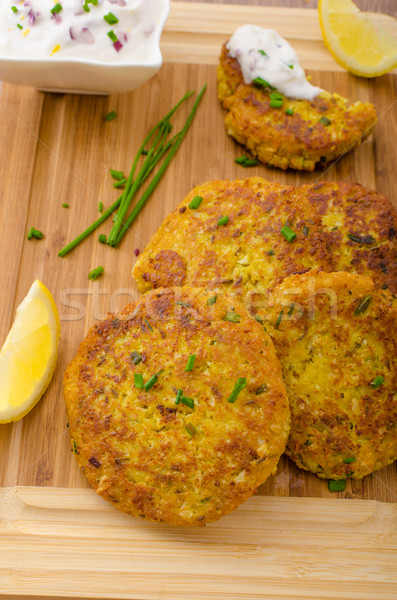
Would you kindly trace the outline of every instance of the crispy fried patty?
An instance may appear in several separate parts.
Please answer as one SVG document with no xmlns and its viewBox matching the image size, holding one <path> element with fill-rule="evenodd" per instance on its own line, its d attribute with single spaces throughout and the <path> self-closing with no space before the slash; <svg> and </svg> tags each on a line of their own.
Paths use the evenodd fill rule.
<svg viewBox="0 0 397 600">
<path fill-rule="evenodd" d="M 193 189 L 174 212 L 167 217 L 135 264 L 133 274 L 140 292 L 160 287 L 190 285 L 229 289 L 246 297 L 248 293 L 264 293 L 287 276 L 317 268 L 326 271 L 346 270 L 372 276 L 377 287 L 387 287 L 393 292 L 397 292 L 397 213 L 387 198 L 358 184 L 318 183 L 297 188 L 270 183 L 258 177 L 232 181 L 210 181 Z M 286 224 L 297 236 L 291 243 L 280 232 Z M 188 208 L 195 195 L 203 199 L 198 208 Z M 219 219 L 226 216 L 229 222 L 218 226 Z"/>
<path fill-rule="evenodd" d="M 350 477 L 358 479 L 389 464 L 397 458 L 397 298 L 387 291 L 376 290 L 370 278 L 360 275 L 344 273 L 313 273 L 288 278 L 272 292 L 273 305 L 261 311 L 260 316 L 272 338 L 281 362 L 291 409 L 291 432 L 286 452 L 301 468 L 312 471 L 322 478 L 343 479 Z"/>
<path fill-rule="evenodd" d="M 234 509 L 251 495 L 275 469 L 288 437 L 290 413 L 280 366 L 271 340 L 261 326 L 246 315 L 243 306 L 234 298 L 192 288 L 175 288 L 149 293 L 117 316 L 110 315 L 108 319 L 92 328 L 66 371 L 64 387 L 73 450 L 79 465 L 96 491 L 122 511 L 151 520 L 178 525 L 201 525 L 217 519 Z M 142 375 L 146 385 L 155 374 L 158 378 L 149 389 L 137 389 L 134 375 Z M 239 378 L 247 381 L 237 396 L 233 391 Z M 191 371 L 186 370 L 190 355 L 196 355 Z"/>
<path fill-rule="evenodd" d="M 218 69 L 218 96 L 228 113 L 225 120 L 226 132 L 247 148 L 250 152 L 264 163 L 284 169 L 291 168 L 301 170 L 313 171 L 317 165 L 323 166 L 357 146 L 370 135 L 377 119 L 376 111 L 372 104 L 357 102 L 349 107 L 346 100 L 337 94 L 333 94 L 323 91 L 313 101 L 283 97 L 283 106 L 279 108 L 271 108 L 271 89 L 245 84 L 238 60 L 230 56 L 224 43 L 221 53 Z"/>
</svg>

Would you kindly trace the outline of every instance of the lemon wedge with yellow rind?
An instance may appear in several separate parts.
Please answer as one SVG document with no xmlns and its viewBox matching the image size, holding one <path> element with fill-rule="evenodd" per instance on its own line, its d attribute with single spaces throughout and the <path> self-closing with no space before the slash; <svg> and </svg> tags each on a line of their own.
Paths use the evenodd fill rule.
<svg viewBox="0 0 397 600">
<path fill-rule="evenodd" d="M 60 323 L 58 311 L 52 295 L 40 281 L 36 280 L 33 284 L 24 300 L 17 309 L 15 319 L 11 329 L 0 352 L 0 423 L 6 423 L 19 420 L 30 411 L 42 396 L 51 380 L 56 364 L 60 331 Z"/>
<path fill-rule="evenodd" d="M 339 64 L 354 74 L 368 78 L 382 75 L 397 67 L 397 38 L 388 31 L 377 21 L 372 20 L 370 15 L 359 10 L 352 0 L 319 0 L 318 11 L 324 42 L 328 49 Z M 389 17 L 388 22 L 393 23 L 393 30 L 397 32 L 397 21 Z"/>
</svg>

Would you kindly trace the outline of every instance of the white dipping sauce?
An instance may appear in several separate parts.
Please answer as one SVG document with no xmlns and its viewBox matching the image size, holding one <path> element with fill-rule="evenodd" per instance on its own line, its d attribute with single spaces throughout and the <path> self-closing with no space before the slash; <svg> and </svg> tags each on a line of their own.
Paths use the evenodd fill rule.
<svg viewBox="0 0 397 600">
<path fill-rule="evenodd" d="M 227 44 L 228 53 L 239 62 L 245 82 L 249 84 L 259 76 L 286 96 L 292 98 L 312 100 L 321 92 L 321 88 L 312 86 L 307 80 L 304 71 L 300 65 L 298 56 L 290 44 L 275 31 L 271 29 L 266 29 L 252 25 L 246 25 L 237 29 Z"/>
<path fill-rule="evenodd" d="M 0 0 L 0 56 L 5 57 L 30 58 L 81 58 L 120 63 L 133 61 L 146 63 L 151 57 L 153 43 L 151 39 L 159 25 L 158 15 L 162 15 L 162 0 L 97 0 L 97 5 L 88 0 L 61 0 L 57 3 L 53 0 Z M 56 5 L 60 5 L 62 10 L 51 12 Z M 90 10 L 84 10 L 83 5 Z M 105 16 L 112 22 L 107 22 Z"/>
</svg>

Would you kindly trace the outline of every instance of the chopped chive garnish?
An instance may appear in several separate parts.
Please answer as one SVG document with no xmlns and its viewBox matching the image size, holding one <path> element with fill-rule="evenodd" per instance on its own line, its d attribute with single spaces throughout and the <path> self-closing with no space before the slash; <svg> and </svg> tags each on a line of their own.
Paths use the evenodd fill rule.
<svg viewBox="0 0 397 600">
<path fill-rule="evenodd" d="M 185 370 L 186 371 L 192 371 L 193 369 L 194 364 L 196 356 L 197 355 L 193 354 L 189 356 Z"/>
<path fill-rule="evenodd" d="M 125 172 L 112 169 L 109 169 L 110 174 L 112 178 L 116 180 L 120 180 L 124 178 L 124 173 Z"/>
<path fill-rule="evenodd" d="M 268 88 L 271 90 L 275 90 L 276 88 L 274 87 L 268 82 L 262 78 L 260 77 L 256 77 L 253 81 L 254 84 L 261 87 Z"/>
<path fill-rule="evenodd" d="M 329 480 L 328 483 L 328 490 L 332 492 L 343 491 L 345 490 L 346 482 L 345 480 Z"/>
<path fill-rule="evenodd" d="M 303 235 L 307 237 L 309 232 L 309 228 L 305 225 L 302 230 Z"/>
<path fill-rule="evenodd" d="M 17 26 L 19 29 L 23 29 L 23 26 L 22 25 L 18 23 Z"/>
<path fill-rule="evenodd" d="M 351 240 L 357 243 L 362 243 L 362 241 L 361 237 L 357 236 L 353 234 L 349 233 L 348 235 L 347 233 L 347 237 Z"/>
<path fill-rule="evenodd" d="M 259 161 L 256 159 L 248 159 L 241 165 L 244 167 L 248 167 L 255 166 L 259 164 Z"/>
<path fill-rule="evenodd" d="M 136 351 L 133 351 L 130 356 L 134 365 L 138 365 L 142 360 L 142 356 L 140 352 Z"/>
<path fill-rule="evenodd" d="M 105 244 L 107 243 L 107 238 L 105 234 L 100 234 L 98 239 L 100 243 Z"/>
<path fill-rule="evenodd" d="M 224 216 L 220 218 L 217 223 L 217 226 L 222 226 L 226 225 L 229 221 L 229 217 L 228 216 Z"/>
<path fill-rule="evenodd" d="M 276 92 L 272 92 L 270 95 L 270 107 L 273 108 L 281 108 L 283 105 L 284 99 L 282 95 L 280 93 Z"/>
<path fill-rule="evenodd" d="M 241 319 L 241 316 L 238 314 L 232 311 L 227 311 L 225 315 L 222 318 L 223 320 L 235 323 L 239 323 Z"/>
<path fill-rule="evenodd" d="M 169 140 L 164 139 L 169 129 L 170 119 L 180 106 L 195 93 L 188 91 L 183 97 L 153 128 L 141 145 L 135 157 L 123 194 L 102 215 L 71 242 L 58 252 L 59 256 L 64 257 L 83 241 L 117 210 L 117 214 L 114 220 L 114 224 L 108 238 L 108 244 L 114 247 L 118 246 L 124 236 L 152 194 L 156 187 L 182 143 L 189 129 L 206 89 L 205 84 L 198 94 L 193 106 L 182 129 Z M 162 161 L 160 167 L 152 179 L 126 220 L 124 221 L 131 203 L 140 188 L 160 161 Z M 144 162 L 138 174 L 134 177 L 138 162 L 147 146 L 150 140 L 152 145 Z M 115 111 L 111 111 L 104 119 L 110 121 L 117 116 Z"/>
<path fill-rule="evenodd" d="M 192 423 L 188 423 L 186 424 L 185 425 L 185 429 L 189 434 L 189 435 L 193 437 L 197 434 L 197 430 Z"/>
<path fill-rule="evenodd" d="M 258 395 L 259 395 L 269 390 L 266 384 L 262 384 L 262 385 L 255 389 L 255 394 Z"/>
<path fill-rule="evenodd" d="M 295 303 L 291 303 L 290 307 L 288 311 L 288 316 L 291 316 L 293 312 L 295 305 Z"/>
<path fill-rule="evenodd" d="M 103 202 L 101 201 L 99 201 L 98 206 L 98 210 L 102 215 L 103 211 Z"/>
<path fill-rule="evenodd" d="M 177 305 L 186 306 L 184 307 L 189 307 L 192 305 L 190 304 L 185 302 L 179 301 L 175 301 L 175 304 Z"/>
<path fill-rule="evenodd" d="M 228 403 L 233 403 L 237 401 L 238 396 L 244 387 L 246 386 L 247 380 L 246 378 L 238 378 L 233 390 L 230 395 L 228 399 Z"/>
<path fill-rule="evenodd" d="M 108 37 L 109 37 L 114 44 L 116 41 L 117 43 L 118 39 L 116 35 L 113 30 L 109 30 L 111 31 L 107 32 Z"/>
<path fill-rule="evenodd" d="M 142 374 L 138 373 L 134 373 L 134 382 L 135 388 L 139 389 L 143 389 L 144 387 L 144 380 Z"/>
<path fill-rule="evenodd" d="M 180 397 L 180 402 L 185 405 L 192 409 L 194 409 L 194 400 L 191 398 L 183 396 Z"/>
<path fill-rule="evenodd" d="M 15 13 L 19 12 L 18 11 L 18 10 L 16 6 L 11 6 L 11 10 Z"/>
<path fill-rule="evenodd" d="M 284 225 L 281 230 L 281 233 L 284 237 L 289 243 L 293 242 L 296 238 L 296 233 L 292 230 L 286 225 Z"/>
<path fill-rule="evenodd" d="M 77 448 L 75 440 L 72 440 L 73 447 L 73 451 L 76 455 L 77 453 Z"/>
<path fill-rule="evenodd" d="M 175 401 L 175 404 L 179 404 L 180 402 L 180 400 L 183 394 L 183 390 L 182 389 L 178 389 L 177 394 Z"/>
<path fill-rule="evenodd" d="M 285 110 L 285 114 L 290 115 L 288 116 L 292 116 L 294 113 L 294 111 L 292 109 L 288 108 Z"/>
<path fill-rule="evenodd" d="M 216 295 L 214 296 L 213 296 L 207 299 L 207 300 L 206 304 L 209 305 L 214 305 L 212 304 L 216 303 L 217 299 L 217 295 Z"/>
<path fill-rule="evenodd" d="M 354 312 L 354 316 L 358 316 L 364 313 L 368 308 L 372 300 L 372 295 L 368 295 L 362 299 L 360 303 Z"/>
<path fill-rule="evenodd" d="M 60 3 L 56 3 L 53 8 L 52 8 L 50 12 L 53 14 L 59 14 L 62 10 L 63 7 L 62 6 Z"/>
<path fill-rule="evenodd" d="M 278 330 L 282 320 L 283 316 L 283 310 L 281 310 L 279 314 L 274 328 Z"/>
<path fill-rule="evenodd" d="M 263 319 L 257 314 L 255 314 L 255 320 L 261 324 L 263 324 Z"/>
<path fill-rule="evenodd" d="M 154 373 L 144 385 L 143 388 L 144 386 L 145 391 L 149 391 L 158 380 L 158 375 Z"/>
<path fill-rule="evenodd" d="M 89 280 L 94 280 L 96 279 L 104 273 L 104 267 L 102 266 L 100 266 L 90 271 L 88 275 Z"/>
<path fill-rule="evenodd" d="M 370 384 L 370 386 L 376 389 L 377 388 L 381 386 L 384 382 L 384 377 L 382 376 L 377 376 Z"/>
<path fill-rule="evenodd" d="M 198 209 L 203 199 L 201 196 L 195 196 L 192 200 L 188 205 L 189 208 L 192 209 Z"/>
<path fill-rule="evenodd" d="M 271 250 L 267 251 L 267 253 L 269 256 L 273 256 L 275 253 L 273 249 L 269 249 Z"/>
<path fill-rule="evenodd" d="M 106 121 L 110 121 L 114 120 L 117 116 L 117 114 L 115 110 L 111 111 L 105 115 L 105 119 Z"/>
<path fill-rule="evenodd" d="M 342 461 L 346 464 L 350 464 L 356 461 L 357 460 L 353 457 L 350 457 L 345 459 Z"/>
<path fill-rule="evenodd" d="M 266 52 L 262 49 L 260 49 L 259 48 L 258 53 L 264 56 L 268 56 Z"/>
<path fill-rule="evenodd" d="M 330 119 L 324 116 L 322 116 L 319 120 L 324 126 L 328 126 L 333 122 Z"/>
<path fill-rule="evenodd" d="M 62 206 L 64 208 L 69 208 L 69 204 L 67 203 L 63 203 Z"/>
<path fill-rule="evenodd" d="M 102 18 L 110 25 L 114 25 L 118 23 L 119 22 L 118 18 L 112 13 L 110 12 Z"/>
<path fill-rule="evenodd" d="M 148 320 L 149 319 L 145 319 L 145 321 L 149 329 L 149 330 L 153 332 L 153 329 Z"/>
<path fill-rule="evenodd" d="M 235 163 L 240 164 L 244 164 L 248 159 L 249 158 L 245 155 L 242 155 L 236 158 L 235 159 Z"/>
<path fill-rule="evenodd" d="M 27 238 L 29 240 L 31 240 L 33 238 L 38 239 L 42 239 L 44 234 L 39 230 L 38 230 L 33 227 L 31 227 L 28 233 Z"/>
<path fill-rule="evenodd" d="M 125 178 L 119 180 L 114 183 L 113 182 L 113 187 L 117 189 L 121 187 L 124 187 L 127 182 L 127 179 Z"/>
</svg>

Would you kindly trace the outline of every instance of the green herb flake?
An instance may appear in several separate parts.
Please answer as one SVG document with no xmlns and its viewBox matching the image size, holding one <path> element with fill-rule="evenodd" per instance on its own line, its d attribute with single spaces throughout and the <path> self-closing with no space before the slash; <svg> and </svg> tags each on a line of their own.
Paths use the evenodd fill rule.
<svg viewBox="0 0 397 600">
<path fill-rule="evenodd" d="M 328 489 L 331 493 L 332 492 L 344 491 L 346 486 L 346 480 L 329 480 L 328 483 Z"/>
<path fill-rule="evenodd" d="M 275 329 L 278 330 L 282 320 L 284 311 L 282 309 L 279 314 L 275 325 Z"/>
<path fill-rule="evenodd" d="M 118 18 L 112 13 L 110 12 L 102 18 L 110 25 L 114 25 L 118 23 L 119 22 Z"/>
<path fill-rule="evenodd" d="M 17 26 L 18 28 L 22 30 L 23 28 L 23 26 L 22 25 L 18 23 Z"/>
<path fill-rule="evenodd" d="M 214 296 L 213 296 L 207 299 L 206 305 L 207 304 L 209 306 L 215 304 L 217 300 L 217 295 L 216 295 Z"/>
<path fill-rule="evenodd" d="M 256 159 L 248 159 L 241 165 L 244 167 L 248 167 L 257 166 L 259 163 L 260 162 Z"/>
<path fill-rule="evenodd" d="M 106 244 L 107 242 L 107 238 L 105 234 L 99 234 L 99 238 L 98 238 L 100 243 L 102 244 Z"/>
<path fill-rule="evenodd" d="M 158 380 L 158 374 L 153 374 L 149 379 L 144 385 L 143 388 L 146 390 L 144 391 L 149 391 Z"/>
<path fill-rule="evenodd" d="M 124 178 L 113 183 L 113 187 L 117 189 L 120 188 L 124 188 L 127 182 L 127 180 L 128 179 Z"/>
<path fill-rule="evenodd" d="M 309 232 L 309 228 L 305 225 L 302 230 L 302 234 L 306 237 L 307 237 Z"/>
<path fill-rule="evenodd" d="M 177 406 L 180 402 L 180 400 L 183 395 L 183 391 L 182 389 L 178 389 L 176 398 L 175 399 L 175 404 L 177 404 Z"/>
<path fill-rule="evenodd" d="M 244 164 L 248 159 L 249 158 L 245 155 L 242 155 L 236 158 L 235 159 L 235 163 L 240 164 Z"/>
<path fill-rule="evenodd" d="M 241 319 L 241 316 L 238 314 L 232 311 L 227 311 L 225 315 L 222 317 L 222 321 L 223 320 L 235 323 L 239 323 Z"/>
<path fill-rule="evenodd" d="M 98 210 L 102 215 L 103 211 L 103 202 L 99 201 L 98 206 Z"/>
<path fill-rule="evenodd" d="M 258 52 L 260 54 L 263 56 L 267 57 L 268 56 L 266 52 L 262 49 L 259 49 Z"/>
<path fill-rule="evenodd" d="M 130 356 L 132 361 L 134 365 L 138 365 L 142 360 L 142 356 L 140 352 L 136 351 L 133 351 Z"/>
<path fill-rule="evenodd" d="M 281 233 L 284 237 L 289 243 L 293 242 L 296 238 L 296 233 L 292 230 L 286 225 L 284 225 L 281 230 Z"/>
<path fill-rule="evenodd" d="M 357 460 L 353 457 L 348 457 L 343 460 L 343 463 L 348 464 L 350 464 L 356 461 Z"/>
<path fill-rule="evenodd" d="M 53 14 L 59 14 L 62 10 L 63 7 L 62 6 L 60 3 L 56 3 L 53 8 L 52 8 L 50 12 Z"/>
<path fill-rule="evenodd" d="M 265 384 L 263 384 L 254 390 L 255 395 L 260 395 L 265 392 L 268 391 L 268 386 Z"/>
<path fill-rule="evenodd" d="M 354 316 L 356 317 L 362 314 L 367 310 L 371 303 L 372 299 L 372 295 L 368 295 L 362 299 L 357 307 L 354 312 Z"/>
<path fill-rule="evenodd" d="M 185 405 L 192 409 L 194 409 L 194 401 L 192 398 L 186 397 L 182 395 L 180 398 L 180 402 Z"/>
<path fill-rule="evenodd" d="M 203 200 L 204 199 L 200 196 L 195 196 L 188 205 L 189 208 L 194 210 L 198 209 Z"/>
<path fill-rule="evenodd" d="M 229 222 L 229 218 L 228 216 L 224 216 L 220 218 L 217 223 L 217 226 L 224 226 Z"/>
<path fill-rule="evenodd" d="M 325 126 L 327 126 L 331 125 L 332 121 L 328 118 L 324 116 L 322 116 L 319 120 L 319 122 L 323 124 Z"/>
<path fill-rule="evenodd" d="M 44 235 L 41 231 L 36 229 L 33 227 L 31 227 L 28 233 L 27 238 L 28 240 L 35 239 L 42 239 Z"/>
<path fill-rule="evenodd" d="M 120 180 L 125 178 L 124 172 L 122 171 L 111 169 L 109 169 L 110 174 L 112 178 L 119 181 Z"/>
<path fill-rule="evenodd" d="M 94 280 L 101 276 L 104 272 L 104 267 L 102 266 L 100 266 L 90 271 L 88 275 L 89 280 Z"/>
<path fill-rule="evenodd" d="M 185 424 L 185 429 L 191 437 L 193 437 L 197 434 L 197 430 L 192 423 L 189 423 Z"/>
<path fill-rule="evenodd" d="M 153 332 L 153 329 L 148 320 L 149 319 L 145 319 L 145 321 L 150 331 Z"/>
<path fill-rule="evenodd" d="M 290 307 L 288 311 L 288 316 L 291 316 L 293 312 L 295 305 L 295 303 L 291 303 Z"/>
<path fill-rule="evenodd" d="M 74 454 L 77 454 L 77 448 L 75 440 L 72 440 L 73 450 Z"/>
<path fill-rule="evenodd" d="M 377 376 L 370 384 L 370 386 L 376 389 L 380 387 L 384 382 L 384 377 L 382 376 Z"/>
<path fill-rule="evenodd" d="M 63 202 L 62 207 L 66 209 L 69 208 L 69 204 L 68 203 L 64 203 Z"/>
<path fill-rule="evenodd" d="M 144 380 L 142 374 L 138 373 L 134 373 L 134 382 L 135 388 L 139 389 L 143 389 L 144 387 Z"/>
<path fill-rule="evenodd" d="M 288 116 L 292 116 L 294 113 L 294 111 L 292 109 L 288 108 L 285 110 L 285 114 L 290 115 Z"/>
<path fill-rule="evenodd" d="M 111 41 L 114 43 L 118 41 L 118 39 L 116 35 L 113 30 L 110 30 L 107 34 Z"/>
<path fill-rule="evenodd" d="M 283 106 L 284 98 L 280 93 L 276 92 L 272 92 L 270 95 L 270 106 L 271 108 L 275 108 L 277 109 L 282 107 Z"/>
<path fill-rule="evenodd" d="M 15 13 L 19 12 L 18 11 L 18 10 L 16 6 L 11 6 L 11 10 Z"/>
<path fill-rule="evenodd" d="M 114 120 L 117 116 L 117 114 L 115 110 L 111 111 L 105 115 L 105 119 L 106 121 L 110 121 Z"/>
<path fill-rule="evenodd" d="M 175 304 L 178 305 L 187 307 L 191 307 L 191 304 L 185 302 L 179 301 L 175 301 Z"/>
<path fill-rule="evenodd" d="M 272 256 L 276 253 L 273 251 L 275 250 L 271 249 L 267 251 L 267 255 Z"/>
<path fill-rule="evenodd" d="M 246 378 L 238 378 L 233 390 L 230 395 L 228 399 L 228 403 L 235 403 L 240 393 L 245 386 L 246 386 L 247 380 Z"/>
<path fill-rule="evenodd" d="M 193 370 L 194 363 L 197 355 L 193 354 L 189 356 L 185 370 L 187 372 L 189 372 Z"/>
<path fill-rule="evenodd" d="M 271 90 L 275 90 L 276 88 L 274 87 L 268 82 L 262 78 L 261 77 L 257 77 L 253 80 L 253 84 L 254 84 L 257 86 L 265 88 L 269 88 Z"/>
</svg>

